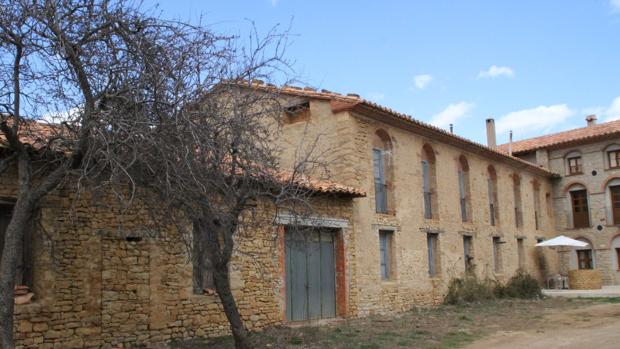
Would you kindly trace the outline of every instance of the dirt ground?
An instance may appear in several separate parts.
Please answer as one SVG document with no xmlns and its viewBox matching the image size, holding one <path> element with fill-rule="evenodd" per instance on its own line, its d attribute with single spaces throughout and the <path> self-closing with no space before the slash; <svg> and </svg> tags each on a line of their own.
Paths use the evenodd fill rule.
<svg viewBox="0 0 620 349">
<path fill-rule="evenodd" d="M 461 306 L 442 306 L 430 309 L 418 308 L 393 316 L 375 316 L 367 318 L 334 322 L 326 325 L 294 328 L 285 327 L 269 329 L 252 335 L 255 348 L 270 348 L 315 349 L 324 348 L 347 349 L 413 348 L 436 349 L 463 348 L 471 349 L 546 348 L 620 348 L 620 298 L 589 300 L 548 298 L 541 300 L 500 300 Z M 220 338 L 215 340 L 174 343 L 170 348 L 201 348 L 226 349 L 234 347 L 230 338 Z"/>
<path fill-rule="evenodd" d="M 596 304 L 568 310 L 555 309 L 547 312 L 544 317 L 544 322 L 537 326 L 527 326 L 522 330 L 517 331 L 505 330 L 499 331 L 486 338 L 476 341 L 465 348 L 470 349 L 502 349 L 517 348 L 540 349 L 556 348 L 571 349 L 593 348 L 602 349 L 615 349 L 620 348 L 620 304 L 606 303 L 608 304 Z"/>
</svg>

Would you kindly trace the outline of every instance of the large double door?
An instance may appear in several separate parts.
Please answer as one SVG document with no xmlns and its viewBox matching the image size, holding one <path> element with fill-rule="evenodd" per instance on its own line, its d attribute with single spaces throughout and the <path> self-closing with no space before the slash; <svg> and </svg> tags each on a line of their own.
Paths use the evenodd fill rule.
<svg viewBox="0 0 620 349">
<path fill-rule="evenodd" d="M 285 235 L 286 293 L 286 316 L 288 321 L 301 321 L 336 317 L 336 286 L 334 240 L 335 240 L 334 231 L 326 229 L 312 229 L 308 228 L 301 230 L 287 230 Z"/>
</svg>

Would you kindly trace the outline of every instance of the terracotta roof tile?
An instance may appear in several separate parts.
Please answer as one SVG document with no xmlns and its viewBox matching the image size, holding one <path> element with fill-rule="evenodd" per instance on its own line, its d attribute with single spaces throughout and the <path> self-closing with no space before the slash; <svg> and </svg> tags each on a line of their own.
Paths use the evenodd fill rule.
<svg viewBox="0 0 620 349">
<path fill-rule="evenodd" d="M 503 151 L 493 149 L 460 136 L 456 135 L 445 130 L 418 120 L 406 114 L 401 113 L 386 107 L 362 98 L 357 94 L 351 93 L 344 95 L 324 89 L 317 91 L 313 89 L 293 89 L 289 86 L 277 87 L 273 85 L 255 81 L 251 82 L 244 81 L 233 83 L 259 89 L 264 89 L 278 93 L 316 99 L 328 100 L 331 104 L 334 112 L 346 110 L 356 110 L 371 109 L 375 112 L 381 113 L 384 118 L 406 122 L 406 123 L 426 132 L 431 137 L 441 137 L 445 139 L 450 143 L 458 147 L 471 149 L 496 158 L 510 162 L 520 167 L 528 169 L 538 174 L 545 176 L 554 176 L 555 174 L 543 168 L 539 167 L 519 158 L 509 155 Z"/>
<path fill-rule="evenodd" d="M 616 135 L 620 135 L 620 120 L 608 122 L 561 132 L 523 140 L 512 143 L 512 154 L 524 153 L 544 148 L 557 147 L 599 139 Z M 509 144 L 503 144 L 497 147 L 501 152 L 508 153 Z"/>
</svg>

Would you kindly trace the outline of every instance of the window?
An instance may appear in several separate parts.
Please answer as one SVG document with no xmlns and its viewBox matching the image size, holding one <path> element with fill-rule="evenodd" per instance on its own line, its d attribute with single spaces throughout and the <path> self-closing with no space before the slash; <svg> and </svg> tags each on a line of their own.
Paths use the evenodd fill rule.
<svg viewBox="0 0 620 349">
<path fill-rule="evenodd" d="M 393 201 L 391 187 L 392 177 L 391 154 L 392 148 L 389 135 L 383 130 L 378 130 L 375 134 L 372 145 L 373 147 L 372 153 L 373 169 L 375 188 L 375 202 L 376 212 L 385 214 L 394 209 L 390 206 Z"/>
<path fill-rule="evenodd" d="M 437 199 L 434 194 L 436 193 L 436 183 L 435 160 L 434 151 L 430 145 L 424 144 L 422 152 L 422 159 L 421 163 L 422 171 L 423 201 L 424 209 L 424 218 L 429 219 L 437 219 Z"/>
<path fill-rule="evenodd" d="M 615 250 L 616 254 L 617 267 L 620 272 L 620 248 L 616 248 Z"/>
<path fill-rule="evenodd" d="M 284 120 L 285 124 L 291 124 L 309 120 L 310 118 L 310 101 L 298 101 L 284 107 L 285 114 L 286 116 Z"/>
<path fill-rule="evenodd" d="M 15 285 L 24 285 L 32 288 L 33 263 L 32 262 L 33 257 L 32 250 L 32 228 L 27 228 L 23 237 L 22 249 L 18 253 L 18 261 L 15 279 Z M 8 203 L 0 203 L 0 256 L 2 256 L 4 246 L 5 234 L 12 216 L 13 205 Z"/>
<path fill-rule="evenodd" d="M 569 174 L 582 174 L 581 156 L 577 156 L 573 157 L 567 158 L 568 164 Z"/>
<path fill-rule="evenodd" d="M 525 258 L 524 239 L 522 238 L 517 238 L 517 243 L 518 261 L 518 265 L 520 269 L 526 268 L 525 267 Z"/>
<path fill-rule="evenodd" d="M 534 213 L 535 229 L 538 230 L 540 229 L 540 214 L 541 210 L 540 193 L 540 184 L 536 181 L 534 181 L 533 186 L 533 193 Z"/>
<path fill-rule="evenodd" d="M 471 211 L 469 199 L 470 195 L 469 176 L 469 169 L 467 160 L 462 154 L 459 159 L 458 176 L 460 206 L 461 216 L 462 222 L 467 222 L 471 221 Z"/>
<path fill-rule="evenodd" d="M 592 252 L 591 248 L 586 250 L 577 250 L 578 264 L 578 268 L 581 269 L 593 269 L 592 256 Z"/>
<path fill-rule="evenodd" d="M 488 176 L 487 180 L 488 188 L 489 213 L 489 222 L 491 226 L 497 225 L 499 221 L 498 209 L 497 194 L 497 177 L 496 172 L 493 166 L 488 166 Z"/>
<path fill-rule="evenodd" d="M 463 236 L 464 261 L 465 267 L 465 272 L 469 272 L 473 270 L 473 245 L 472 247 L 473 240 L 471 236 Z"/>
<path fill-rule="evenodd" d="M 570 191 L 571 203 L 572 203 L 573 225 L 574 228 L 584 228 L 590 226 L 587 193 L 588 192 L 584 189 Z"/>
<path fill-rule="evenodd" d="M 569 265 L 571 269 L 594 269 L 596 266 L 596 254 L 592 247 L 592 243 L 588 240 L 580 237 L 575 239 L 589 244 L 585 247 L 579 247 L 570 252 L 570 256 Z"/>
<path fill-rule="evenodd" d="M 500 237 L 493 237 L 492 241 L 493 245 L 493 255 L 494 269 L 495 273 L 501 273 L 502 271 L 502 255 L 501 246 L 502 242 Z"/>
<path fill-rule="evenodd" d="M 620 185 L 614 185 L 609 187 L 610 194 L 611 198 L 611 207 L 613 222 L 615 225 L 620 224 Z"/>
<path fill-rule="evenodd" d="M 385 152 L 380 149 L 373 149 L 373 165 L 374 169 L 375 189 L 375 196 L 376 212 L 381 213 L 388 213 L 387 202 L 387 196 L 388 192 L 387 188 L 387 184 L 385 176 Z"/>
<path fill-rule="evenodd" d="M 206 234 L 201 234 L 195 225 L 192 234 L 192 269 L 193 293 L 198 295 L 209 294 L 213 294 L 215 287 L 213 277 L 213 268 L 207 256 L 206 245 L 207 243 Z"/>
<path fill-rule="evenodd" d="M 429 276 L 434 277 L 438 275 L 440 269 L 439 265 L 439 261 L 438 234 L 436 233 L 427 233 L 427 238 L 428 260 L 428 268 Z"/>
<path fill-rule="evenodd" d="M 619 168 L 620 166 L 620 150 L 612 150 L 607 152 L 608 159 L 609 163 L 609 168 Z"/>
<path fill-rule="evenodd" d="M 379 232 L 380 244 L 380 260 L 381 278 L 384 280 L 388 280 L 392 278 L 392 240 L 393 232 L 389 231 L 383 231 L 383 230 Z"/>
<path fill-rule="evenodd" d="M 521 179 L 519 175 L 515 173 L 513 176 L 513 190 L 514 204 L 515 226 L 520 229 L 523 225 L 522 209 L 521 186 Z"/>
</svg>

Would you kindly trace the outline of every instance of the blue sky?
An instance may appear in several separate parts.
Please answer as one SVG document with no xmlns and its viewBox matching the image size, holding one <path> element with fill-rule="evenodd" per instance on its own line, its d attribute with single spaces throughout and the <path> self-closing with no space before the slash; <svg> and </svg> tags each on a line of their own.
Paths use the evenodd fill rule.
<svg viewBox="0 0 620 349">
<path fill-rule="evenodd" d="M 620 118 L 620 0 L 478 1 L 372 1 L 230 0 L 222 1 L 178 0 L 157 1 L 165 17 L 195 20 L 201 12 L 204 20 L 215 30 L 231 34 L 248 35 L 250 27 L 247 20 L 254 21 L 260 31 L 265 32 L 276 24 L 287 26 L 292 19 L 292 42 L 286 56 L 293 61 L 297 78 L 309 85 L 343 93 L 352 92 L 422 120 L 447 128 L 449 123 L 454 123 L 455 132 L 479 142 L 485 143 L 484 119 L 491 116 L 497 120 L 498 142 L 505 142 L 510 128 L 518 139 L 585 125 L 585 115 L 596 113 L 600 122 Z M 148 0 L 147 7 L 157 2 Z"/>
</svg>

